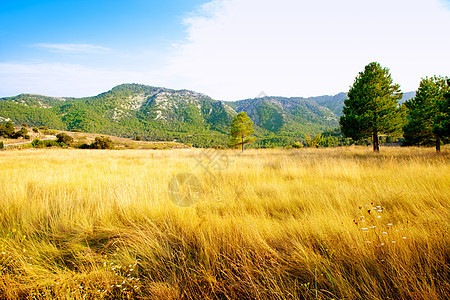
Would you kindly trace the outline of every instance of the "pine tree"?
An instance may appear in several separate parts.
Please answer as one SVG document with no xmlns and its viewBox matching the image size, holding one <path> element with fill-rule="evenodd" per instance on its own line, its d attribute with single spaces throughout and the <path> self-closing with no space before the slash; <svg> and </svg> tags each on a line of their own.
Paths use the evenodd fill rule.
<svg viewBox="0 0 450 300">
<path fill-rule="evenodd" d="M 250 136 L 255 132 L 253 128 L 253 123 L 249 117 L 248 117 L 246 112 L 240 112 L 233 120 L 231 126 L 230 139 L 229 143 L 230 147 L 241 147 L 244 152 L 244 146 L 249 143 L 254 141 L 256 139 Z"/>
<path fill-rule="evenodd" d="M 379 63 L 373 62 L 366 66 L 364 71 L 359 73 L 348 93 L 348 99 L 344 101 L 343 115 L 340 119 L 340 124 L 341 130 L 345 137 L 351 137 L 354 141 L 372 137 L 374 153 L 379 151 L 379 145 L 378 134 L 394 134 L 400 132 L 403 122 L 402 115 L 398 107 L 398 101 L 402 96 L 399 85 L 394 84 L 388 68 L 382 68 Z"/>
<path fill-rule="evenodd" d="M 447 90 L 444 94 L 443 99 L 437 102 L 438 114 L 436 118 L 436 123 L 432 131 L 438 136 L 446 143 L 450 138 L 450 79 L 447 79 Z"/>
<path fill-rule="evenodd" d="M 405 102 L 405 105 L 408 109 L 408 122 L 404 128 L 404 137 L 407 144 L 418 145 L 435 145 L 437 153 L 440 151 L 440 143 L 449 137 L 449 102 L 447 94 L 450 91 L 445 78 L 435 76 L 431 78 L 422 78 L 420 85 L 414 98 Z"/>
</svg>

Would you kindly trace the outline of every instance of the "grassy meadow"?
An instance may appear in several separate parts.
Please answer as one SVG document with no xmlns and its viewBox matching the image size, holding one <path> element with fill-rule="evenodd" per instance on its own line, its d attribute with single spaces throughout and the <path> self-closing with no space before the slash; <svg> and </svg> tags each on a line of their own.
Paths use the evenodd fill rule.
<svg viewBox="0 0 450 300">
<path fill-rule="evenodd" d="M 243 153 L 227 150 L 127 150 L 121 151 L 54 149 L 1 151 L 0 157 L 0 299 L 444 299 L 450 295 L 450 155 L 447 148 L 439 156 L 433 149 L 413 148 L 382 148 L 380 154 L 373 154 L 368 146 L 346 148 L 286 150 L 247 150 Z"/>
</svg>

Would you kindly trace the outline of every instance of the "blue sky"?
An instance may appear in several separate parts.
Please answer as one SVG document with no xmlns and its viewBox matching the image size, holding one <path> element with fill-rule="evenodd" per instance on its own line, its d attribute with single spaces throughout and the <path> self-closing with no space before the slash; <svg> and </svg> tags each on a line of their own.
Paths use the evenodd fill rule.
<svg viewBox="0 0 450 300">
<path fill-rule="evenodd" d="M 303 0 L 172 0 L 164 1 L 142 0 L 77 0 L 0 0 L 0 97 L 28 93 L 35 93 L 56 96 L 91 96 L 107 90 L 120 83 L 133 82 L 172 88 L 186 88 L 207 94 L 216 99 L 233 100 L 257 96 L 262 91 L 270 95 L 293 96 L 312 96 L 347 91 L 357 74 L 371 61 L 377 61 L 391 70 L 394 80 L 401 85 L 403 91 L 416 90 L 422 76 L 450 75 L 448 27 L 450 28 L 450 1 L 438 0 L 380 0 L 376 1 L 342 0 L 307 1 Z"/>
<path fill-rule="evenodd" d="M 184 28 L 182 21 L 187 12 L 192 11 L 199 5 L 206 1 L 185 1 L 181 0 L 161 1 L 129 0 L 79 0 L 75 1 L 65 0 L 0 0 L 0 32 L 2 36 L 1 53 L 3 59 L 21 59 L 25 56 L 32 57 L 32 45 L 42 43 L 92 44 L 119 50 L 123 50 L 129 47 L 144 47 L 153 46 L 158 47 L 171 40 L 184 39 Z M 42 53 L 35 53 L 35 58 L 41 59 Z"/>
</svg>

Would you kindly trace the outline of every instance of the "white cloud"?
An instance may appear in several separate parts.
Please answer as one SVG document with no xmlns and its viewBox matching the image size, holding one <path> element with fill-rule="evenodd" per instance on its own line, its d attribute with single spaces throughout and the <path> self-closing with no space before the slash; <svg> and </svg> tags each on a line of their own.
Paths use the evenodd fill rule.
<svg viewBox="0 0 450 300">
<path fill-rule="evenodd" d="M 59 53 L 70 53 L 77 54 L 75 53 L 96 54 L 102 54 L 106 53 L 110 51 L 110 49 L 105 47 L 88 44 L 64 44 L 44 43 L 39 43 L 32 45 L 32 46 L 49 50 L 50 52 Z"/>
<path fill-rule="evenodd" d="M 48 56 L 49 61 L 31 62 L 0 62 L 0 96 L 16 95 L 20 93 L 36 93 L 54 96 L 89 96 L 105 91 L 120 83 L 131 82 L 193 90 L 207 94 L 216 99 L 231 100 L 255 97 L 262 91 L 270 95 L 291 96 L 313 96 L 347 91 L 357 75 L 369 62 L 378 61 L 383 66 L 390 68 L 394 81 L 400 84 L 403 91 L 416 90 L 422 76 L 447 75 L 450 69 L 448 29 L 450 25 L 450 11 L 448 5 L 438 0 L 384 0 L 372 1 L 350 0 L 277 0 L 214 0 L 204 5 L 185 19 L 187 40 L 177 43 L 170 52 L 166 45 L 147 47 L 143 50 L 129 45 L 129 53 L 123 53 L 97 45 L 68 43 L 64 44 L 40 43 L 32 46 L 56 53 L 87 55 L 65 56 L 63 62 L 60 55 Z M 49 62 L 58 59 L 60 63 Z"/>
<path fill-rule="evenodd" d="M 377 61 L 390 68 L 394 81 L 401 84 L 403 92 L 416 89 L 421 77 L 437 74 L 443 75 L 450 70 L 448 29 L 450 25 L 450 13 L 439 0 L 380 0 L 376 1 L 344 0 L 340 1 L 330 0 L 313 1 L 299 0 L 215 0 L 205 5 L 185 20 L 188 32 L 188 41 L 179 45 L 168 69 L 174 83 L 182 82 L 185 87 L 209 94 L 215 98 L 228 100 L 255 96 L 262 90 L 271 95 L 302 96 L 330 94 L 348 90 L 357 74 L 371 61 Z"/>
</svg>

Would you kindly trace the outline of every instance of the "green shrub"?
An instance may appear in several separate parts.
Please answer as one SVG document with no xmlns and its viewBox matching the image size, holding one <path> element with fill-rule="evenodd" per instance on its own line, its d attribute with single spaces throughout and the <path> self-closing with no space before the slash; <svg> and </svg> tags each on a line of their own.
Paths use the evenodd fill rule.
<svg viewBox="0 0 450 300">
<path fill-rule="evenodd" d="M 41 132 L 45 135 L 54 135 L 58 132 L 56 130 L 50 129 L 42 129 Z"/>
<path fill-rule="evenodd" d="M 38 133 L 39 131 L 40 130 L 36 127 L 33 127 L 32 130 L 33 132 Z"/>
<path fill-rule="evenodd" d="M 65 133 L 60 133 L 56 135 L 58 144 L 61 144 L 69 146 L 73 143 L 73 138 L 67 134 Z"/>
<path fill-rule="evenodd" d="M 0 149 L 3 149 L 4 147 L 3 141 L 0 141 Z"/>
<path fill-rule="evenodd" d="M 90 149 L 91 147 L 89 144 L 85 143 L 82 144 L 77 147 L 80 149 Z"/>
<path fill-rule="evenodd" d="M 25 137 L 26 134 L 27 136 L 28 132 L 28 131 L 26 127 L 22 127 L 20 130 L 15 133 L 15 136 L 16 138 L 21 137 Z"/>
<path fill-rule="evenodd" d="M 42 148 L 43 146 L 43 141 L 42 141 L 38 139 L 34 139 L 31 144 L 33 148 Z"/>
<path fill-rule="evenodd" d="M 91 148 L 94 149 L 112 149 L 114 148 L 114 144 L 112 140 L 108 137 L 102 136 L 100 137 L 96 137 L 94 141 L 91 145 Z"/>
<path fill-rule="evenodd" d="M 44 142 L 44 146 L 47 147 L 57 147 L 61 145 L 56 141 L 54 140 L 44 140 L 46 141 L 42 141 Z"/>
<path fill-rule="evenodd" d="M 300 143 L 300 142 L 296 142 L 292 144 L 293 149 L 294 148 L 298 148 L 299 149 L 303 148 L 303 144 Z"/>
</svg>

